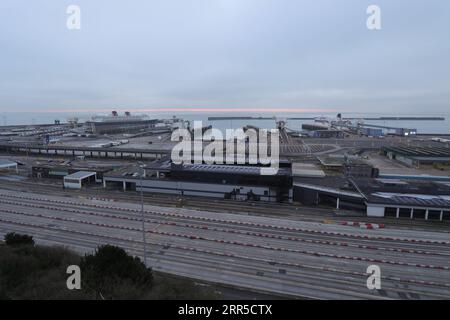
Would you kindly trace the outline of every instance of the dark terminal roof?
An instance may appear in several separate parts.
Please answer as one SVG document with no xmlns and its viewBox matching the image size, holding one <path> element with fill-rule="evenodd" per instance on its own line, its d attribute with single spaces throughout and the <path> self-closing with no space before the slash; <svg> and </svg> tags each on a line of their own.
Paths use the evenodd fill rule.
<svg viewBox="0 0 450 320">
<path fill-rule="evenodd" d="M 376 179 L 359 179 L 354 181 L 369 203 L 377 203 L 390 205 L 428 207 L 443 208 L 450 208 L 450 186 L 444 183 L 427 181 L 404 181 Z"/>
<path fill-rule="evenodd" d="M 442 157 L 450 157 L 450 148 L 440 147 L 423 147 L 401 146 L 396 147 L 386 147 L 383 149 L 387 152 L 391 152 L 402 155 L 410 157 L 415 157 L 419 158 L 423 157 L 427 158 L 431 157 L 435 158 Z"/>
<path fill-rule="evenodd" d="M 233 165 L 222 165 L 214 164 L 210 165 L 206 164 L 185 164 L 181 165 L 173 165 L 171 170 L 180 171 L 198 172 L 213 173 L 231 174 L 248 175 L 261 175 L 261 166 L 255 166 Z M 280 175 L 285 176 L 285 175 L 290 176 L 292 171 L 288 168 L 279 168 L 275 175 L 280 176 Z M 265 167 L 268 169 L 270 167 Z"/>
</svg>

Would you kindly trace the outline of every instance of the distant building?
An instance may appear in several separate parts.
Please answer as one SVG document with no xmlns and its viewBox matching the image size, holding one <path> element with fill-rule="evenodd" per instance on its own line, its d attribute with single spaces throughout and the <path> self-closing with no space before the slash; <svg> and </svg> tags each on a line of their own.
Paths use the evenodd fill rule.
<svg viewBox="0 0 450 320">
<path fill-rule="evenodd" d="M 293 201 L 309 206 L 328 206 L 337 209 L 357 210 L 362 212 L 366 210 L 365 199 L 355 187 L 351 183 L 347 178 L 336 176 L 328 176 L 320 178 L 301 178 L 295 177 L 293 183 Z"/>
<path fill-rule="evenodd" d="M 327 205 L 336 209 L 344 209 L 365 211 L 368 217 L 390 217 L 423 220 L 450 221 L 450 182 L 444 182 L 410 180 L 406 181 L 393 179 L 349 178 L 328 176 L 324 178 L 294 178 L 293 201 L 308 205 Z"/>
<path fill-rule="evenodd" d="M 78 171 L 74 173 L 66 176 L 64 176 L 63 181 L 64 188 L 73 189 L 80 189 L 85 185 L 90 184 L 88 183 L 93 183 L 97 180 L 95 172 L 82 171 Z"/>
<path fill-rule="evenodd" d="M 408 137 L 409 136 L 413 136 L 417 135 L 417 129 L 400 128 L 396 128 L 393 133 L 396 135 L 400 136 L 404 136 Z"/>
<path fill-rule="evenodd" d="M 114 168 L 107 166 L 97 167 L 86 165 L 83 166 L 79 165 L 65 165 L 62 163 L 58 163 L 54 164 L 50 163 L 43 163 L 35 162 L 32 166 L 32 177 L 40 179 L 43 178 L 51 178 L 62 179 L 66 176 L 75 173 L 79 171 L 87 171 L 96 173 L 96 182 L 103 182 L 103 175 L 107 172 L 112 170 Z"/>
<path fill-rule="evenodd" d="M 366 200 L 367 210 L 367 215 L 375 217 L 390 217 L 427 220 L 450 221 L 450 185 L 446 183 L 418 181 L 388 180 L 379 179 L 375 180 L 358 180 L 355 182 Z"/>
<path fill-rule="evenodd" d="M 379 169 L 374 167 L 371 165 L 361 161 L 347 161 L 343 166 L 343 172 L 346 177 L 350 177 L 361 178 L 363 177 L 368 178 L 374 178 L 378 177 L 379 173 Z"/>
<path fill-rule="evenodd" d="M 409 166 L 418 168 L 424 165 L 441 165 L 450 166 L 450 148 L 442 147 L 421 147 L 401 146 L 396 147 L 384 147 L 383 152 L 390 160 L 396 160 L 404 164 Z"/>
<path fill-rule="evenodd" d="M 383 130 L 384 129 L 375 128 L 363 127 L 361 128 L 360 129 L 360 134 L 371 137 L 380 137 L 384 135 Z"/>
<path fill-rule="evenodd" d="M 309 132 L 309 136 L 315 138 L 336 138 L 340 139 L 345 137 L 344 132 L 340 130 L 314 130 Z"/>
<path fill-rule="evenodd" d="M 358 178 L 365 177 L 369 177 L 376 178 L 379 174 L 379 170 L 366 162 L 359 157 L 355 156 L 345 155 L 332 155 L 330 156 L 322 156 L 318 158 L 323 168 L 329 171 L 333 171 L 342 173 L 345 177 L 354 177 Z"/>
<path fill-rule="evenodd" d="M 0 159 L 0 172 L 3 171 L 7 171 L 14 170 L 17 174 L 18 170 L 18 163 L 13 161 Z"/>
</svg>

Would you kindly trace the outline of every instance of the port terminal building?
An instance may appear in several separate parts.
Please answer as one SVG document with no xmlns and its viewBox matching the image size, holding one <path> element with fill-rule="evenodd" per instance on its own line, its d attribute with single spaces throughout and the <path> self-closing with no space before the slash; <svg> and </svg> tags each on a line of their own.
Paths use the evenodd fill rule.
<svg viewBox="0 0 450 320">
<path fill-rule="evenodd" d="M 440 176 L 427 176 L 426 180 L 419 176 L 385 175 L 379 176 L 374 168 L 352 158 L 332 157 L 309 163 L 303 160 L 295 162 L 282 161 L 276 175 L 261 175 L 262 167 L 254 165 L 186 164 L 176 165 L 166 158 L 147 164 L 142 163 L 109 167 L 82 166 L 76 160 L 73 164 L 38 162 L 33 167 L 33 176 L 37 178 L 58 178 L 63 180 L 66 188 L 79 188 L 90 183 L 102 183 L 104 188 L 131 191 L 170 194 L 180 196 L 196 196 L 243 201 L 292 202 L 303 205 L 327 207 L 333 210 L 344 210 L 356 211 L 371 217 L 389 217 L 403 219 L 442 221 L 450 221 L 450 177 Z"/>
<path fill-rule="evenodd" d="M 450 182 L 441 181 L 405 180 L 373 178 L 363 178 L 328 176 L 321 178 L 294 178 L 293 200 L 305 205 L 324 206 L 333 207 L 337 210 L 364 210 L 369 217 L 387 217 L 423 220 L 450 221 Z"/>
<path fill-rule="evenodd" d="M 371 217 L 386 217 L 422 220 L 450 221 L 450 181 L 384 178 L 379 177 L 376 170 L 357 161 L 346 161 L 338 174 L 327 175 L 320 163 L 283 163 L 276 175 L 262 175 L 260 166 L 241 165 L 175 164 L 168 160 L 159 160 L 141 167 L 134 165 L 110 171 L 103 175 L 103 188 L 170 194 L 180 196 L 196 196 L 246 201 L 291 202 L 303 205 L 328 207 L 334 210 L 346 210 L 362 212 Z"/>
<path fill-rule="evenodd" d="M 393 180 L 391 179 L 376 179 L 378 180 L 358 181 L 358 187 L 362 194 L 365 198 L 367 207 L 367 215 L 375 217 L 388 217 L 424 220 L 450 221 L 450 183 L 446 182 L 416 181 Z"/>
<path fill-rule="evenodd" d="M 263 175 L 260 166 L 243 165 L 195 164 L 175 164 L 168 160 L 160 160 L 141 168 L 137 166 L 133 166 L 109 172 L 104 175 L 103 182 L 105 188 L 121 188 L 125 191 L 130 190 L 158 193 L 172 194 L 182 196 L 198 196 L 227 199 L 275 202 L 292 202 L 292 177 L 290 164 L 279 168 L 275 175 Z"/>
</svg>

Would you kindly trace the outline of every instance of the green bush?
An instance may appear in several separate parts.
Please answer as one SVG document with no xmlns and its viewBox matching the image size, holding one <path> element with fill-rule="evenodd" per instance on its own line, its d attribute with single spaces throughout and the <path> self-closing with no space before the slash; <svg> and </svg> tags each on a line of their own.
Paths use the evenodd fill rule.
<svg viewBox="0 0 450 320">
<path fill-rule="evenodd" d="M 18 234 L 13 232 L 11 233 L 6 234 L 4 238 L 6 245 L 12 246 L 25 245 L 29 245 L 34 246 L 35 243 L 32 236 Z"/>
<path fill-rule="evenodd" d="M 158 273 L 154 276 L 151 269 L 146 267 L 139 258 L 131 256 L 122 249 L 111 245 L 100 246 L 93 254 L 89 254 L 82 257 L 65 248 L 33 245 L 32 237 L 14 234 L 8 234 L 4 240 L 8 239 L 9 245 L 0 245 L 0 300 L 11 299 L 215 299 L 219 297 L 210 290 L 197 286 L 189 279 Z M 66 281 L 69 276 L 66 272 L 68 265 L 79 265 L 81 270 L 81 290 L 69 290 L 66 285 Z"/>
<path fill-rule="evenodd" d="M 66 286 L 66 280 L 67 278 L 66 269 L 68 265 L 79 264 L 80 257 L 64 248 L 56 247 L 24 246 L 15 246 L 0 246 L 0 299 L 81 299 L 88 298 L 85 293 L 75 290 L 68 290 Z"/>
<path fill-rule="evenodd" d="M 94 292 L 99 298 L 112 299 L 137 299 L 151 289 L 153 281 L 152 270 L 144 265 L 139 258 L 130 256 L 121 248 L 109 245 L 105 245 L 99 247 L 94 254 L 85 255 L 81 260 L 80 266 L 82 274 L 82 284 L 86 289 Z"/>
</svg>

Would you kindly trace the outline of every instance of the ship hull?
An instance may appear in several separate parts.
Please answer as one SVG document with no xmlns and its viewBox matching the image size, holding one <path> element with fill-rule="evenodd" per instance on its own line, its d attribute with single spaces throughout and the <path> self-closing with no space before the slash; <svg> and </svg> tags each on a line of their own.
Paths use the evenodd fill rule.
<svg viewBox="0 0 450 320">
<path fill-rule="evenodd" d="M 155 119 L 150 120 L 140 120 L 116 121 L 94 122 L 95 121 L 87 122 L 86 124 L 92 133 L 96 134 L 117 133 L 127 133 L 136 132 L 145 129 L 153 127 L 159 121 Z"/>
</svg>

